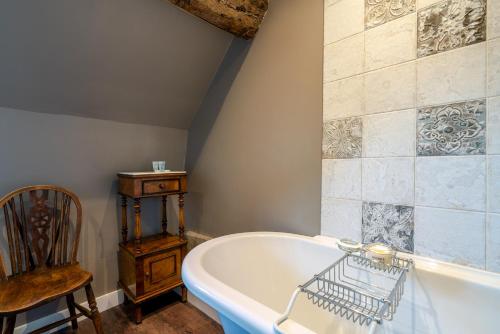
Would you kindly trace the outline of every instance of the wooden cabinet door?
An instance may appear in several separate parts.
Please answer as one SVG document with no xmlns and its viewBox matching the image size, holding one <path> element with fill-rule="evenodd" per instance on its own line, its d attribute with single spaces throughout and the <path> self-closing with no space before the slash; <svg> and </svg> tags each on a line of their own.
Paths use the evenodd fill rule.
<svg viewBox="0 0 500 334">
<path fill-rule="evenodd" d="M 144 260 L 144 291 L 148 292 L 173 285 L 181 281 L 181 254 L 180 249 L 176 249 L 167 252 L 147 257 Z"/>
</svg>

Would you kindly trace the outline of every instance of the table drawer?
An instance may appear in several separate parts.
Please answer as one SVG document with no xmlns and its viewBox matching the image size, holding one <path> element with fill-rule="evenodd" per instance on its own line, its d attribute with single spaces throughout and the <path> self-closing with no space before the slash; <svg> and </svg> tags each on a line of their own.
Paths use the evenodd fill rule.
<svg viewBox="0 0 500 334">
<path fill-rule="evenodd" d="M 177 192 L 180 190 L 180 184 L 179 179 L 165 179 L 167 180 L 143 181 L 143 194 L 147 195 L 154 194 L 162 193 Z"/>
<path fill-rule="evenodd" d="M 147 292 L 162 288 L 167 287 L 181 281 L 181 252 L 179 248 L 171 251 L 144 258 L 144 291 Z"/>
</svg>

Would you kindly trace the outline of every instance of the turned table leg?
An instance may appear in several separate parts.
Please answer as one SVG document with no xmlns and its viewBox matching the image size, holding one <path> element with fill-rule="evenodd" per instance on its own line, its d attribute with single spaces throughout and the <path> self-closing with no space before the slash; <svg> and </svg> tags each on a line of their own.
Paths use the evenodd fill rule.
<svg viewBox="0 0 500 334">
<path fill-rule="evenodd" d="M 178 197 L 179 205 L 179 237 L 182 239 L 184 239 L 185 228 L 184 223 L 184 194 L 182 193 L 180 193 Z"/>
<path fill-rule="evenodd" d="M 143 315 L 142 314 L 142 308 L 140 304 L 136 304 L 135 307 L 135 320 L 136 324 L 141 324 L 142 322 Z"/>
<path fill-rule="evenodd" d="M 122 240 L 125 245 L 127 243 L 128 235 L 127 212 L 127 197 L 123 195 L 121 197 L 122 202 L 121 205 L 121 210 L 122 236 Z"/>
<path fill-rule="evenodd" d="M 135 198 L 134 201 L 134 205 L 135 225 L 135 237 L 136 253 L 141 253 L 141 249 L 140 245 L 142 237 L 141 215 L 141 202 L 140 198 Z"/>
<path fill-rule="evenodd" d="M 167 221 L 167 196 L 162 196 L 162 229 L 163 235 L 167 235 L 167 226 L 168 222 Z"/>
</svg>

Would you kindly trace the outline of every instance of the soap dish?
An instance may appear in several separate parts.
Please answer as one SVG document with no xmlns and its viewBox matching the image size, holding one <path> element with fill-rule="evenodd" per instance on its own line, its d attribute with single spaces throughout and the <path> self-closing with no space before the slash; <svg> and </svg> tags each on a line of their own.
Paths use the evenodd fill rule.
<svg viewBox="0 0 500 334">
<path fill-rule="evenodd" d="M 353 240 L 349 239 L 341 239 L 337 241 L 337 244 L 338 248 L 347 253 L 352 253 L 361 251 L 362 248 L 362 244 Z"/>
</svg>

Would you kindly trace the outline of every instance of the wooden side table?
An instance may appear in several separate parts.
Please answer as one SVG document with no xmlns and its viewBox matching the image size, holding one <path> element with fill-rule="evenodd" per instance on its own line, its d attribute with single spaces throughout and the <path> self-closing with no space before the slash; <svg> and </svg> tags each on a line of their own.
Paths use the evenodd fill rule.
<svg viewBox="0 0 500 334">
<path fill-rule="evenodd" d="M 144 173 L 119 173 L 119 191 L 122 200 L 121 213 L 122 241 L 119 245 L 119 285 L 123 290 L 126 298 L 135 304 L 135 317 L 136 323 L 142 323 L 142 303 L 178 287 L 182 288 L 182 299 L 185 303 L 187 296 L 187 290 L 183 284 L 181 277 L 181 265 L 187 250 L 187 242 L 184 238 L 184 195 L 187 191 L 187 174 L 183 172 L 177 172 L 161 173 L 148 172 Z M 146 237 L 142 237 L 141 204 L 141 198 L 156 197 L 161 198 L 162 203 L 161 210 L 161 233 Z M 172 235 L 167 232 L 167 196 L 178 195 L 179 211 L 178 215 L 179 225 L 179 235 Z M 134 241 L 128 241 L 128 235 L 127 211 L 129 198 L 133 200 L 134 218 Z"/>
</svg>

